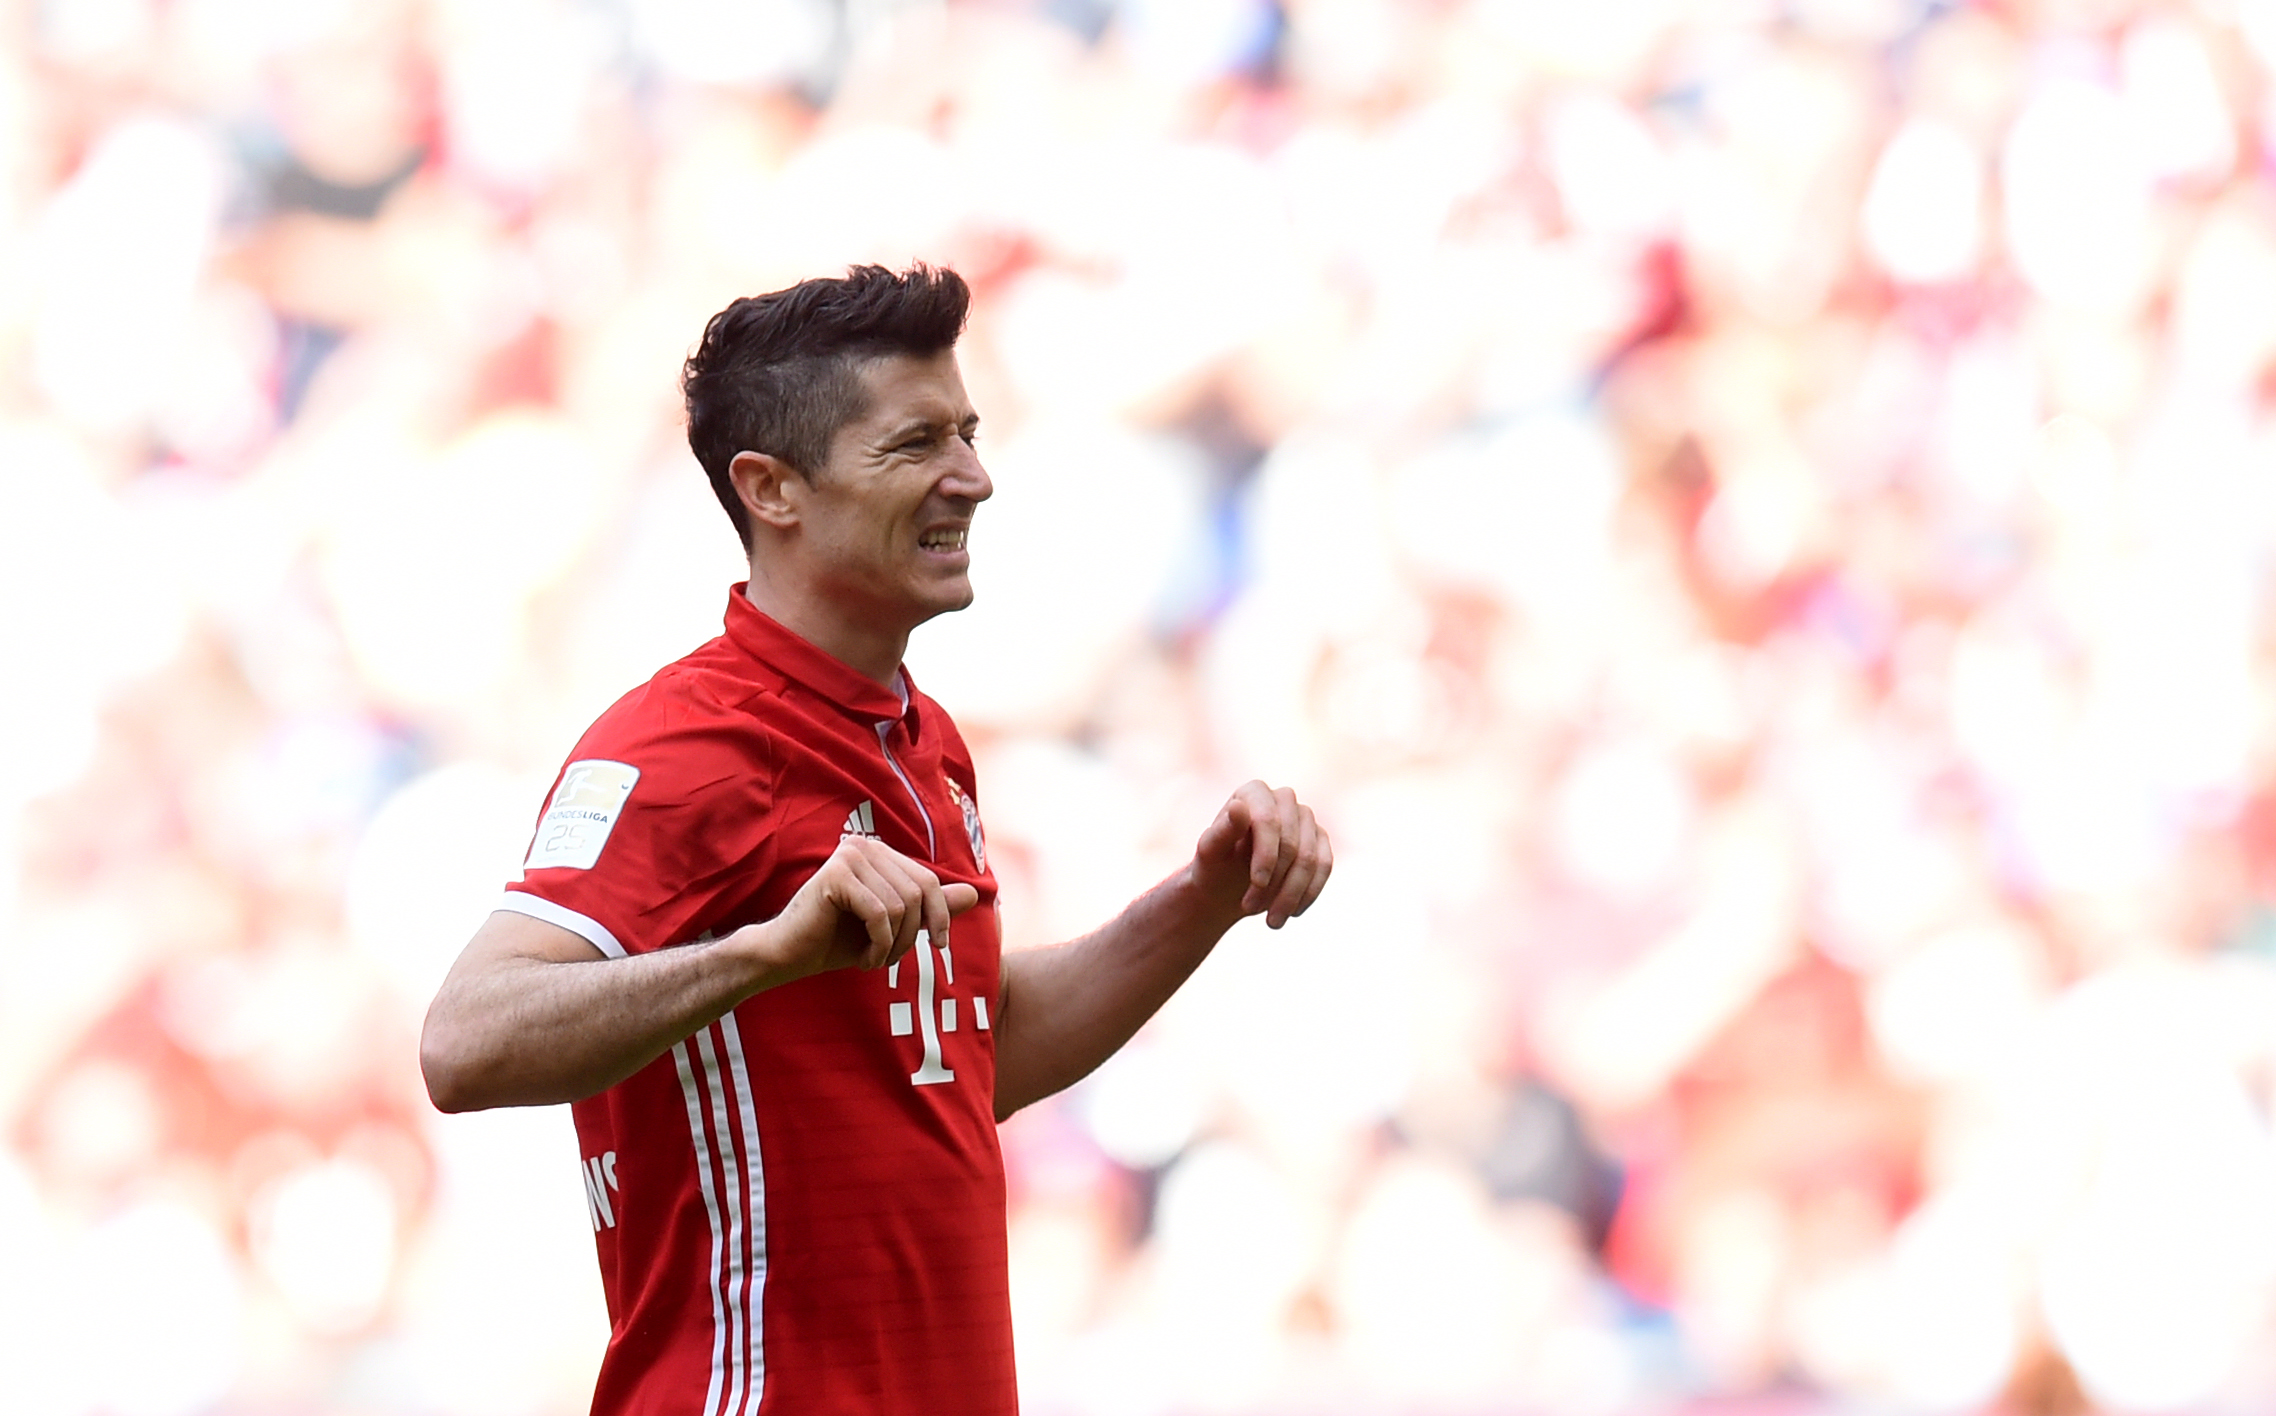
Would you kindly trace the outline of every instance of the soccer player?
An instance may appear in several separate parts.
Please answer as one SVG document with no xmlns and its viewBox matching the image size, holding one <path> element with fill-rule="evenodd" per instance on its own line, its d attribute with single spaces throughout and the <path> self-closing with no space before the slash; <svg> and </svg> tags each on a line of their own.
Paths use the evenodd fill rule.
<svg viewBox="0 0 2276 1416">
<path fill-rule="evenodd" d="M 954 725 L 900 667 L 913 628 L 971 601 L 966 535 L 992 487 L 973 447 L 977 423 L 954 356 L 970 293 L 953 271 L 867 267 L 732 304 L 713 318 L 683 373 L 691 444 L 749 552 L 749 579 L 729 594 L 724 633 L 619 700 L 580 739 L 542 811 L 523 872 L 451 970 L 427 1014 L 420 1059 L 431 1097 L 445 1111 L 571 1101 L 612 1326 L 594 1400 L 595 1413 L 785 1416 L 819 1413 L 1010 1413 L 1016 1408 L 1006 1276 L 1005 1195 L 995 1122 L 1087 1075 L 1152 1015 L 1237 919 L 1262 912 L 1276 929 L 1316 899 L 1332 868 L 1329 840 L 1289 789 L 1242 785 L 1201 834 L 1191 861 L 1095 933 L 1054 948 L 1002 955 L 971 758 Z"/>
</svg>

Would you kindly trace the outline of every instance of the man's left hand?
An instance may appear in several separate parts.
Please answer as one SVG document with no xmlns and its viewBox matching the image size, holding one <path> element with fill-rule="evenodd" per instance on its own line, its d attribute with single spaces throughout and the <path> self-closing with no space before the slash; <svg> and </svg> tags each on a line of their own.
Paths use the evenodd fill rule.
<svg viewBox="0 0 2276 1416">
<path fill-rule="evenodd" d="M 1237 916 L 1265 913 L 1268 925 L 1275 929 L 1310 906 L 1327 882 L 1334 861 L 1328 836 L 1319 826 L 1310 807 L 1300 803 L 1291 789 L 1253 780 L 1237 789 L 1198 840 L 1192 869 L 1196 880 L 1210 896 L 1230 903 L 1237 898 Z"/>
</svg>

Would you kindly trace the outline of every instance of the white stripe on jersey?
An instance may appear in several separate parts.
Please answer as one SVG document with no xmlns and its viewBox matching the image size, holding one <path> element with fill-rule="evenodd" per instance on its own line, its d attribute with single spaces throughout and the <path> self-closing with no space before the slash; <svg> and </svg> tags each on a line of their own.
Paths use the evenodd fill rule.
<svg viewBox="0 0 2276 1416">
<path fill-rule="evenodd" d="M 586 915 L 524 891 L 507 890 L 494 909 L 522 914 L 559 926 L 581 936 L 609 957 L 622 959 L 628 952 L 609 929 Z"/>
<path fill-rule="evenodd" d="M 745 1273 L 743 1209 L 744 1188 L 733 1131 L 730 1124 L 718 1056 L 713 1041 L 716 1024 L 695 1035 L 711 1100 L 712 1137 L 720 1152 L 728 1222 L 726 1265 L 723 1277 L 727 1284 L 730 1345 L 727 1368 L 728 1397 L 722 1408 L 723 1416 L 739 1416 L 747 1393 L 748 1319 L 744 1281 Z"/>
<path fill-rule="evenodd" d="M 709 1218 L 712 1235 L 711 1296 L 715 1330 L 710 1383 L 703 1410 L 706 1416 L 715 1416 L 723 1386 L 728 1327 L 723 1290 L 720 1282 L 725 1236 L 712 1181 L 712 1148 L 686 1045 L 684 1041 L 671 1048 L 687 1109 L 699 1188 Z"/>
<path fill-rule="evenodd" d="M 748 1217 L 751 1237 L 752 1269 L 747 1302 L 748 1401 L 744 1411 L 755 1413 L 763 1395 L 765 1372 L 763 1325 L 763 1294 L 767 1272 L 767 1233 L 763 1161 L 745 1057 L 732 1010 L 717 1022 L 730 1068 L 741 1121 Z"/>
</svg>

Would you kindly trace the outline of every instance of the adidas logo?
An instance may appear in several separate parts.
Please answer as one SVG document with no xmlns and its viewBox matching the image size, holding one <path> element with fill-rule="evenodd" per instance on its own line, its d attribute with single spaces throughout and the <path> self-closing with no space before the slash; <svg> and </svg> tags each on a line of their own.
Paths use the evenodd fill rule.
<svg viewBox="0 0 2276 1416">
<path fill-rule="evenodd" d="M 849 814 L 842 829 L 841 838 L 856 836 L 879 839 L 874 823 L 873 806 L 871 800 L 865 800 Z"/>
</svg>

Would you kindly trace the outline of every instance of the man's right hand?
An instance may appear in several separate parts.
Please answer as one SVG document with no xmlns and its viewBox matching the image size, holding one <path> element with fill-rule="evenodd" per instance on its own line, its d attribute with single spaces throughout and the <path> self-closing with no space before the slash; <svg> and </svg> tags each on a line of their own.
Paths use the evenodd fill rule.
<svg viewBox="0 0 2276 1416">
<path fill-rule="evenodd" d="M 774 919 L 739 930 L 732 944 L 758 952 L 767 962 L 767 969 L 780 983 L 838 967 L 873 969 L 896 962 L 912 948 L 921 929 L 940 947 L 948 945 L 951 919 L 978 903 L 978 891 L 968 883 L 944 883 L 927 867 L 875 839 L 848 836 Z"/>
</svg>

